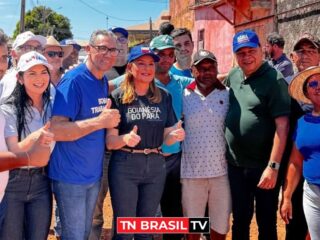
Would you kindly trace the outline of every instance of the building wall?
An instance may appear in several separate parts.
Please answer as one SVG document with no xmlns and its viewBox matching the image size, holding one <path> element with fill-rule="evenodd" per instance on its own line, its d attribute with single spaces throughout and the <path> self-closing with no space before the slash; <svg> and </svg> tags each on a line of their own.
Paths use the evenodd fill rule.
<svg viewBox="0 0 320 240">
<path fill-rule="evenodd" d="M 234 27 L 224 19 L 220 15 L 214 11 L 212 7 L 202 7 L 195 10 L 195 22 L 194 29 L 192 33 L 196 51 L 203 47 L 204 49 L 212 51 L 216 56 L 218 60 L 218 67 L 220 73 L 226 73 L 232 68 L 233 64 L 232 44 L 232 40 L 234 33 Z M 224 14 L 227 18 L 233 21 L 233 10 L 226 5 L 221 6 L 217 9 Z M 204 39 L 203 46 L 199 41 L 199 31 L 204 30 Z"/>
<path fill-rule="evenodd" d="M 319 25 L 320 21 L 320 0 L 277 0 L 278 24 L 278 30 L 281 35 L 283 35 L 286 41 L 285 52 L 289 53 L 293 50 L 293 46 L 299 36 L 303 34 L 304 32 L 308 32 L 317 36 L 320 37 L 320 29 Z"/>
<path fill-rule="evenodd" d="M 176 28 L 180 27 L 184 27 L 187 28 L 192 31 L 193 30 L 194 22 L 194 13 L 193 11 L 189 9 L 189 6 L 194 3 L 194 0 L 171 0 L 170 3 L 170 8 L 171 22 Z"/>
</svg>

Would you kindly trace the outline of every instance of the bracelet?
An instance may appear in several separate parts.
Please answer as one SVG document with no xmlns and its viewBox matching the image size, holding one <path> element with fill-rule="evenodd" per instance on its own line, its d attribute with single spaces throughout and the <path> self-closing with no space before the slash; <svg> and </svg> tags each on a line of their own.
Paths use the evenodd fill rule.
<svg viewBox="0 0 320 240">
<path fill-rule="evenodd" d="M 30 157 L 27 151 L 24 153 L 26 153 L 28 160 L 28 162 L 27 169 L 30 170 L 30 161 L 31 163 Z"/>
</svg>

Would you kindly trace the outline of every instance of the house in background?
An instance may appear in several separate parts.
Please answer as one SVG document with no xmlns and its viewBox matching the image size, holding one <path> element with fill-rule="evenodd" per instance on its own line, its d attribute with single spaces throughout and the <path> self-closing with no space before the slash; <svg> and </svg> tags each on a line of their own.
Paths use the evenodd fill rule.
<svg viewBox="0 0 320 240">
<path fill-rule="evenodd" d="M 285 51 L 288 53 L 292 50 L 294 43 L 299 35 L 305 32 L 309 32 L 318 36 L 320 35 L 320 28 L 318 27 L 320 19 L 320 0 L 170 0 L 170 12 L 171 22 L 177 27 L 186 27 L 191 30 L 195 46 L 195 51 L 202 48 L 212 51 L 217 56 L 219 64 L 219 71 L 222 73 L 228 72 L 234 64 L 232 49 L 232 39 L 234 34 L 239 31 L 245 29 L 250 28 L 256 31 L 259 36 L 262 46 L 264 46 L 267 34 L 276 31 L 283 35 L 286 41 Z"/>
</svg>

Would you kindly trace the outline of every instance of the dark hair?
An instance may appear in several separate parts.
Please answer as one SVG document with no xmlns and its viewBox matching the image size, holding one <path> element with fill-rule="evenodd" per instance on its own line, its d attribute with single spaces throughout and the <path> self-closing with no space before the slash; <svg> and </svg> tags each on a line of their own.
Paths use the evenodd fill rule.
<svg viewBox="0 0 320 240">
<path fill-rule="evenodd" d="M 267 36 L 267 42 L 272 45 L 276 45 L 281 48 L 284 48 L 285 42 L 283 37 L 279 34 L 275 32 L 271 33 Z"/>
<path fill-rule="evenodd" d="M 159 35 L 170 35 L 174 29 L 174 25 L 169 22 L 164 22 L 160 24 L 159 29 Z"/>
<path fill-rule="evenodd" d="M 181 36 L 187 34 L 190 38 L 191 42 L 192 40 L 192 36 L 190 30 L 189 30 L 186 28 L 177 28 L 173 30 L 171 34 L 171 36 L 173 39 L 179 36 Z"/>
<path fill-rule="evenodd" d="M 0 29 L 0 46 L 6 45 L 8 42 L 8 38 L 6 34 L 4 33 L 2 29 Z"/>
<path fill-rule="evenodd" d="M 28 127 L 28 123 L 27 118 L 28 115 L 32 120 L 32 112 L 31 108 L 33 105 L 33 101 L 29 96 L 26 91 L 25 86 L 17 82 L 16 86 L 13 91 L 11 95 L 7 98 L 6 104 L 12 105 L 16 118 L 16 124 L 18 132 L 18 141 L 21 141 L 23 133 L 26 136 L 31 133 Z M 47 117 L 47 111 L 52 108 L 50 101 L 50 83 L 47 88 L 44 92 L 42 97 L 43 99 L 43 105 L 46 109 L 43 109 L 44 114 L 43 115 L 43 125 L 49 120 Z M 19 72 L 19 77 L 23 77 L 24 72 Z M 46 67 L 49 75 L 50 75 L 49 69 Z"/>
</svg>

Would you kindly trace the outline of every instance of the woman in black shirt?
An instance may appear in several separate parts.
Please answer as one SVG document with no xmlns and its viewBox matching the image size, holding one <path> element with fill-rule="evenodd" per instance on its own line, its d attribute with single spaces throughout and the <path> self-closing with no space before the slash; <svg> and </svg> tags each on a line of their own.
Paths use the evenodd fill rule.
<svg viewBox="0 0 320 240">
<path fill-rule="evenodd" d="M 118 127 L 113 129 L 108 130 L 107 139 L 107 146 L 109 150 L 114 150 L 111 157 L 109 168 L 109 182 L 113 211 L 115 220 L 119 217 L 154 217 L 159 204 L 165 181 L 166 170 L 164 157 L 162 156 L 160 147 L 164 141 L 168 146 L 184 139 L 185 134 L 180 121 L 176 124 L 176 120 L 171 101 L 171 96 L 164 90 L 156 86 L 154 81 L 155 71 L 155 62 L 159 62 L 159 57 L 152 52 L 147 48 L 137 46 L 132 49 L 129 56 L 127 70 L 125 79 L 120 88 L 114 91 L 111 98 L 113 107 L 119 110 L 121 117 L 121 121 Z M 115 234 L 114 239 L 132 239 L 134 235 Z M 144 239 L 152 239 L 152 235 L 148 236 L 137 233 L 134 237 L 135 240 Z"/>
</svg>

